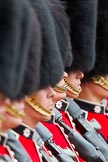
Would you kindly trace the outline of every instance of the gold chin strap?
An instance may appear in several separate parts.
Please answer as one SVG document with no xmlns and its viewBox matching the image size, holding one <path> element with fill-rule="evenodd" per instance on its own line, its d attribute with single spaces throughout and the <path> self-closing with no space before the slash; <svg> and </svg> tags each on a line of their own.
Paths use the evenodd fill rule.
<svg viewBox="0 0 108 162">
<path fill-rule="evenodd" d="M 24 112 L 22 112 L 18 111 L 18 110 L 15 106 L 11 105 L 7 105 L 9 106 L 6 106 L 6 112 L 7 112 L 11 115 L 17 118 L 21 118 L 25 115 Z"/>
<path fill-rule="evenodd" d="M 1 123 L 4 119 L 4 118 L 1 114 L 0 116 L 0 121 Z"/>
<path fill-rule="evenodd" d="M 57 85 L 53 88 L 56 92 L 62 93 L 66 93 L 67 88 L 65 86 L 61 86 L 61 87 Z"/>
<path fill-rule="evenodd" d="M 2 128 L 3 120 L 4 122 L 4 118 L 1 114 L 0 117 L 0 128 Z"/>
<path fill-rule="evenodd" d="M 50 117 L 52 113 L 52 109 L 48 110 L 47 110 L 38 102 L 34 96 L 31 96 L 26 99 L 26 103 L 32 107 L 35 111 L 40 113 L 41 114 L 49 117 L 49 115 Z"/>
<path fill-rule="evenodd" d="M 72 94 L 77 95 L 81 92 L 81 88 L 80 90 L 72 85 L 73 84 L 70 84 L 66 78 L 65 76 L 64 80 L 67 86 L 67 90 L 69 90 Z"/>
<path fill-rule="evenodd" d="M 92 79 L 94 83 L 99 85 L 107 90 L 108 90 L 108 81 L 103 78 L 105 77 L 101 76 L 96 76 L 98 77 L 93 77 Z"/>
</svg>

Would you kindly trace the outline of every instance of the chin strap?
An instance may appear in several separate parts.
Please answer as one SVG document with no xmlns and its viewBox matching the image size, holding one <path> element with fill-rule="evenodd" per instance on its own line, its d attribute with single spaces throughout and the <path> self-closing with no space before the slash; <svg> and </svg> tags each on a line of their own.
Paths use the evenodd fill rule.
<svg viewBox="0 0 108 162">
<path fill-rule="evenodd" d="M 48 116 L 48 117 L 51 116 L 52 112 L 53 109 L 48 110 L 41 105 L 36 99 L 35 96 L 31 96 L 26 99 L 26 103 L 32 107 L 30 108 L 32 108 L 37 112 L 38 112 L 43 115 Z"/>
<path fill-rule="evenodd" d="M 4 118 L 1 114 L 0 117 L 0 131 L 2 129 L 2 125 L 4 121 Z"/>
<path fill-rule="evenodd" d="M 68 82 L 68 81 L 65 77 L 64 80 L 67 86 L 67 90 L 69 90 L 72 94 L 77 95 L 81 92 L 82 89 L 79 89 L 74 86 Z"/>
<path fill-rule="evenodd" d="M 97 77 L 92 77 L 92 80 L 94 83 L 99 85 L 105 89 L 108 90 L 108 81 L 103 78 L 105 77 L 101 76 L 95 76 Z"/>
<path fill-rule="evenodd" d="M 57 92 L 62 93 L 66 93 L 67 88 L 65 84 L 65 86 L 60 86 L 56 85 L 53 89 Z"/>
<path fill-rule="evenodd" d="M 7 112 L 11 115 L 17 118 L 21 118 L 25 115 L 24 112 L 20 112 L 16 107 L 10 104 L 11 105 L 6 106 L 6 112 Z"/>
</svg>

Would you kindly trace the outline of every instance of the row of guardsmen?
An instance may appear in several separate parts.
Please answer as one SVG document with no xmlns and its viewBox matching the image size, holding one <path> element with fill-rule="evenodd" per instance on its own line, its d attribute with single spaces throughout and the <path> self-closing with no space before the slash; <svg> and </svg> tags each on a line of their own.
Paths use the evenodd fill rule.
<svg viewBox="0 0 108 162">
<path fill-rule="evenodd" d="M 0 2 L 0 162 L 108 162 L 108 109 L 105 101 L 108 99 L 108 18 L 108 0 L 4 0 Z"/>
</svg>

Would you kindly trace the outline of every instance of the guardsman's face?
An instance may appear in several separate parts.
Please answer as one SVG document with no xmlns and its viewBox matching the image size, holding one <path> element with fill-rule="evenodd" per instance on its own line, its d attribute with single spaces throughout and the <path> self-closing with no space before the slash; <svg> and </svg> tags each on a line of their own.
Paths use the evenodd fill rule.
<svg viewBox="0 0 108 162">
<path fill-rule="evenodd" d="M 56 94 L 52 87 L 49 86 L 43 89 L 39 90 L 36 92 L 30 97 L 28 97 L 28 99 L 26 101 L 26 106 L 25 113 L 28 114 L 29 114 L 29 118 L 32 118 L 30 119 L 37 122 L 39 121 L 50 120 L 51 116 L 51 115 L 53 112 L 54 107 L 55 103 L 55 94 Z M 31 102 L 30 100 L 31 97 Z M 29 103 L 28 101 L 29 99 Z M 32 114 L 31 112 L 32 110 Z"/>
<path fill-rule="evenodd" d="M 53 107 L 55 103 L 54 98 L 56 93 L 55 92 L 52 87 L 49 86 L 44 89 L 37 91 L 34 96 L 35 96 L 39 103 L 43 106 L 49 110 L 52 108 L 53 108 Z"/>
<path fill-rule="evenodd" d="M 72 87 L 74 87 L 78 90 L 80 91 L 81 89 L 81 80 L 84 76 L 84 75 L 79 69 L 78 71 L 72 72 L 69 73 L 67 77 L 68 82 L 72 85 L 74 86 Z M 67 89 L 67 97 L 73 98 L 77 98 L 79 95 L 80 94 L 76 94 L 76 95 L 72 93 L 70 93 Z"/>
<path fill-rule="evenodd" d="M 0 98 L 0 131 L 5 132 L 7 130 L 11 128 L 13 128 L 19 125 L 19 123 L 20 125 L 22 121 L 22 117 L 19 117 L 18 115 L 18 117 L 12 113 L 10 113 L 10 108 L 9 107 L 14 105 L 14 108 L 17 109 L 13 112 L 15 113 L 15 111 L 17 112 L 18 110 L 18 113 L 21 112 L 21 114 L 24 113 L 21 107 L 22 103 L 21 105 L 21 100 L 19 105 L 19 102 L 20 101 L 15 101 L 15 105 L 11 103 L 11 102 L 8 98 L 4 97 L 5 98 Z M 16 102 L 18 104 L 20 108 L 19 110 L 18 106 L 16 106 Z M 9 109 L 7 109 L 8 107 Z"/>
</svg>

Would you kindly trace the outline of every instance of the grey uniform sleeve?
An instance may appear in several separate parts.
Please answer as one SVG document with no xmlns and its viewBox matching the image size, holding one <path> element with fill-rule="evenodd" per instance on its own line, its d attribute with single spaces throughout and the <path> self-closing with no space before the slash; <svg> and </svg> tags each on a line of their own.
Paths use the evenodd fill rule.
<svg viewBox="0 0 108 162">
<path fill-rule="evenodd" d="M 12 130 L 8 130 L 7 133 L 8 137 L 7 144 L 15 154 L 15 156 L 14 154 L 15 158 L 19 161 L 17 162 L 32 162 L 32 161 L 29 156 L 25 149 L 24 149 L 22 145 L 18 140 L 16 134 L 13 133 Z"/>
<path fill-rule="evenodd" d="M 9 156 L 5 155 L 6 156 L 2 155 L 4 156 L 0 156 L 0 162 L 13 162 L 10 158 Z"/>
</svg>

